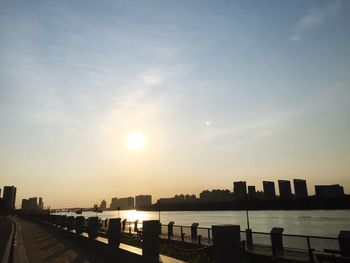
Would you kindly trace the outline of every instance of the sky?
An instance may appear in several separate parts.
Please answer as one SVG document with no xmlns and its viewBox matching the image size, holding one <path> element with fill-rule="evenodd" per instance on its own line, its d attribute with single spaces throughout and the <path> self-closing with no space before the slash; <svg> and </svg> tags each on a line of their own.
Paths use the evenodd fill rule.
<svg viewBox="0 0 350 263">
<path fill-rule="evenodd" d="M 232 182 L 243 180 L 261 190 L 263 180 L 271 180 L 301 178 L 306 179 L 310 193 L 314 193 L 314 184 L 341 184 L 350 194 L 350 28 L 350 1 L 213 1 L 197 0 L 163 1 L 159 0 L 141 1 L 12 1 L 2 0 L 0 5 L 0 186 L 17 185 L 17 207 L 23 198 L 42 196 L 46 205 L 54 208 L 91 206 L 105 198 L 109 204 L 111 198 L 150 194 L 156 199 L 182 193 L 198 194 L 205 189 L 232 189 Z M 147 141 L 143 150 L 135 151 L 126 146 L 125 139 L 131 131 L 139 131 Z"/>
</svg>

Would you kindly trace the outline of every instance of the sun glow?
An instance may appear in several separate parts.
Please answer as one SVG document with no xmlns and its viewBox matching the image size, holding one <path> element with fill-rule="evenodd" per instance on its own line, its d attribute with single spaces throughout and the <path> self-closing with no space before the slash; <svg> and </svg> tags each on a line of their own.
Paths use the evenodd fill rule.
<svg viewBox="0 0 350 263">
<path fill-rule="evenodd" d="M 144 133 L 139 131 L 131 131 L 133 132 L 129 132 L 126 139 L 126 144 L 129 150 L 134 151 L 142 151 L 145 147 L 147 143 L 147 141 L 146 137 Z"/>
</svg>

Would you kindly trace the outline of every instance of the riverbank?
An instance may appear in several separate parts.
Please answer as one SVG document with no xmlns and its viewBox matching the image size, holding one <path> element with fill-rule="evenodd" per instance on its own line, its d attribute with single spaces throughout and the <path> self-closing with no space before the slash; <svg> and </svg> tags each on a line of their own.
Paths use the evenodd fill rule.
<svg viewBox="0 0 350 263">
<path fill-rule="evenodd" d="M 311 197 L 303 199 L 265 199 L 243 200 L 228 201 L 208 202 L 201 201 L 191 202 L 163 203 L 157 203 L 151 206 L 138 208 L 139 210 L 146 211 L 214 211 L 212 210 L 221 211 L 239 211 L 252 210 L 256 211 L 263 210 L 287 210 L 285 211 L 294 210 L 329 210 L 350 209 L 350 195 L 344 195 L 343 197 L 335 198 L 327 198 Z"/>
</svg>

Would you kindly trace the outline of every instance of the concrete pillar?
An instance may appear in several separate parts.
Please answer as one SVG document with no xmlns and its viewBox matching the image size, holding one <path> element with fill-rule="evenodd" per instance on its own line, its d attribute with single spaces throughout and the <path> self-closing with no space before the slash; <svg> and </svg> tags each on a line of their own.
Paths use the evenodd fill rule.
<svg viewBox="0 0 350 263">
<path fill-rule="evenodd" d="M 126 223 L 127 220 L 125 218 L 122 222 L 122 232 L 124 232 L 125 231 Z"/>
<path fill-rule="evenodd" d="M 89 238 L 96 239 L 98 235 L 98 223 L 99 225 L 98 217 L 89 217 L 88 219 L 87 226 L 87 230 Z"/>
<path fill-rule="evenodd" d="M 49 221 L 52 225 L 56 223 L 56 215 L 50 215 L 49 220 Z"/>
<path fill-rule="evenodd" d="M 253 245 L 252 229 L 246 229 L 246 244 L 248 249 L 252 249 Z"/>
<path fill-rule="evenodd" d="M 53 218 L 53 223 L 56 227 L 60 225 L 60 215 L 54 215 Z"/>
<path fill-rule="evenodd" d="M 350 231 L 340 231 L 338 238 L 340 251 L 342 256 L 350 256 Z"/>
<path fill-rule="evenodd" d="M 85 222 L 85 218 L 83 216 L 79 216 L 75 218 L 75 230 L 76 234 L 80 234 L 84 232 Z"/>
<path fill-rule="evenodd" d="M 68 216 L 67 219 L 67 230 L 69 231 L 73 230 L 74 226 L 74 216 Z"/>
<path fill-rule="evenodd" d="M 191 226 L 191 239 L 196 240 L 197 238 L 197 229 L 199 224 L 197 223 L 193 223 Z"/>
<path fill-rule="evenodd" d="M 159 260 L 159 246 L 160 240 L 159 236 L 160 232 L 160 224 L 159 220 L 146 220 L 148 221 L 143 221 L 143 239 L 142 250 L 142 254 L 146 262 L 158 262 Z"/>
<path fill-rule="evenodd" d="M 168 223 L 168 239 L 170 240 L 173 235 L 173 230 L 174 222 L 172 221 Z"/>
<path fill-rule="evenodd" d="M 63 215 L 61 216 L 60 227 L 64 228 L 64 226 L 65 228 L 67 224 L 66 220 L 67 222 L 67 216 L 65 215 Z"/>
<path fill-rule="evenodd" d="M 212 225 L 213 243 L 213 263 L 227 263 L 232 262 L 239 263 L 243 262 L 243 253 L 241 245 L 240 229 L 239 225 Z"/>
<path fill-rule="evenodd" d="M 134 232 L 138 233 L 138 220 L 135 220 L 134 225 Z"/>
<path fill-rule="evenodd" d="M 276 256 L 277 253 L 282 253 L 283 251 L 283 243 L 282 234 L 284 230 L 283 228 L 273 227 L 270 233 L 273 256 Z"/>
<path fill-rule="evenodd" d="M 109 223 L 107 232 L 108 242 L 111 245 L 115 245 L 119 246 L 120 245 L 121 229 L 121 219 L 119 218 L 111 218 L 110 220 L 109 218 Z"/>
</svg>

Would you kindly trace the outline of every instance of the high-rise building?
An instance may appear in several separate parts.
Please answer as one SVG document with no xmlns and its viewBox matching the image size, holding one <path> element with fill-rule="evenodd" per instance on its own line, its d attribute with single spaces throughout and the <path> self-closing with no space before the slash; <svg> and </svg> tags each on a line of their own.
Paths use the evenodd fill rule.
<svg viewBox="0 0 350 263">
<path fill-rule="evenodd" d="M 248 186 L 248 195 L 249 199 L 256 199 L 256 191 L 255 186 Z"/>
<path fill-rule="evenodd" d="M 234 196 L 236 200 L 243 200 L 247 198 L 247 191 L 246 182 L 244 181 L 233 182 L 233 188 Z"/>
<path fill-rule="evenodd" d="M 3 194 L 3 198 L 5 202 L 9 209 L 15 209 L 16 195 L 16 187 L 12 186 L 5 186 L 4 189 Z"/>
<path fill-rule="evenodd" d="M 292 198 L 291 185 L 290 181 L 288 180 L 278 180 L 278 181 L 280 196 L 281 199 L 290 199 Z"/>
<path fill-rule="evenodd" d="M 295 196 L 297 199 L 303 199 L 308 197 L 308 193 L 307 188 L 306 181 L 302 179 L 293 179 L 294 186 Z"/>
<path fill-rule="evenodd" d="M 118 208 L 118 198 L 115 197 L 111 199 L 110 209 L 113 210 L 117 210 Z"/>
<path fill-rule="evenodd" d="M 43 210 L 44 206 L 44 204 L 42 198 L 43 197 L 39 197 L 39 209 L 42 210 Z"/>
<path fill-rule="evenodd" d="M 334 198 L 341 197 L 344 195 L 344 191 L 343 186 L 338 185 L 340 184 L 336 184 L 334 185 L 316 185 L 315 188 L 316 195 L 317 197 L 321 197 Z"/>
<path fill-rule="evenodd" d="M 150 195 L 139 195 L 135 197 L 135 204 L 136 208 L 144 207 L 152 205 L 152 196 Z"/>
<path fill-rule="evenodd" d="M 102 210 L 106 210 L 107 204 L 105 200 L 102 200 L 100 205 L 100 209 Z"/>
<path fill-rule="evenodd" d="M 274 182 L 270 181 L 263 181 L 263 185 L 264 197 L 267 199 L 275 199 L 276 197 L 275 186 Z"/>
</svg>

